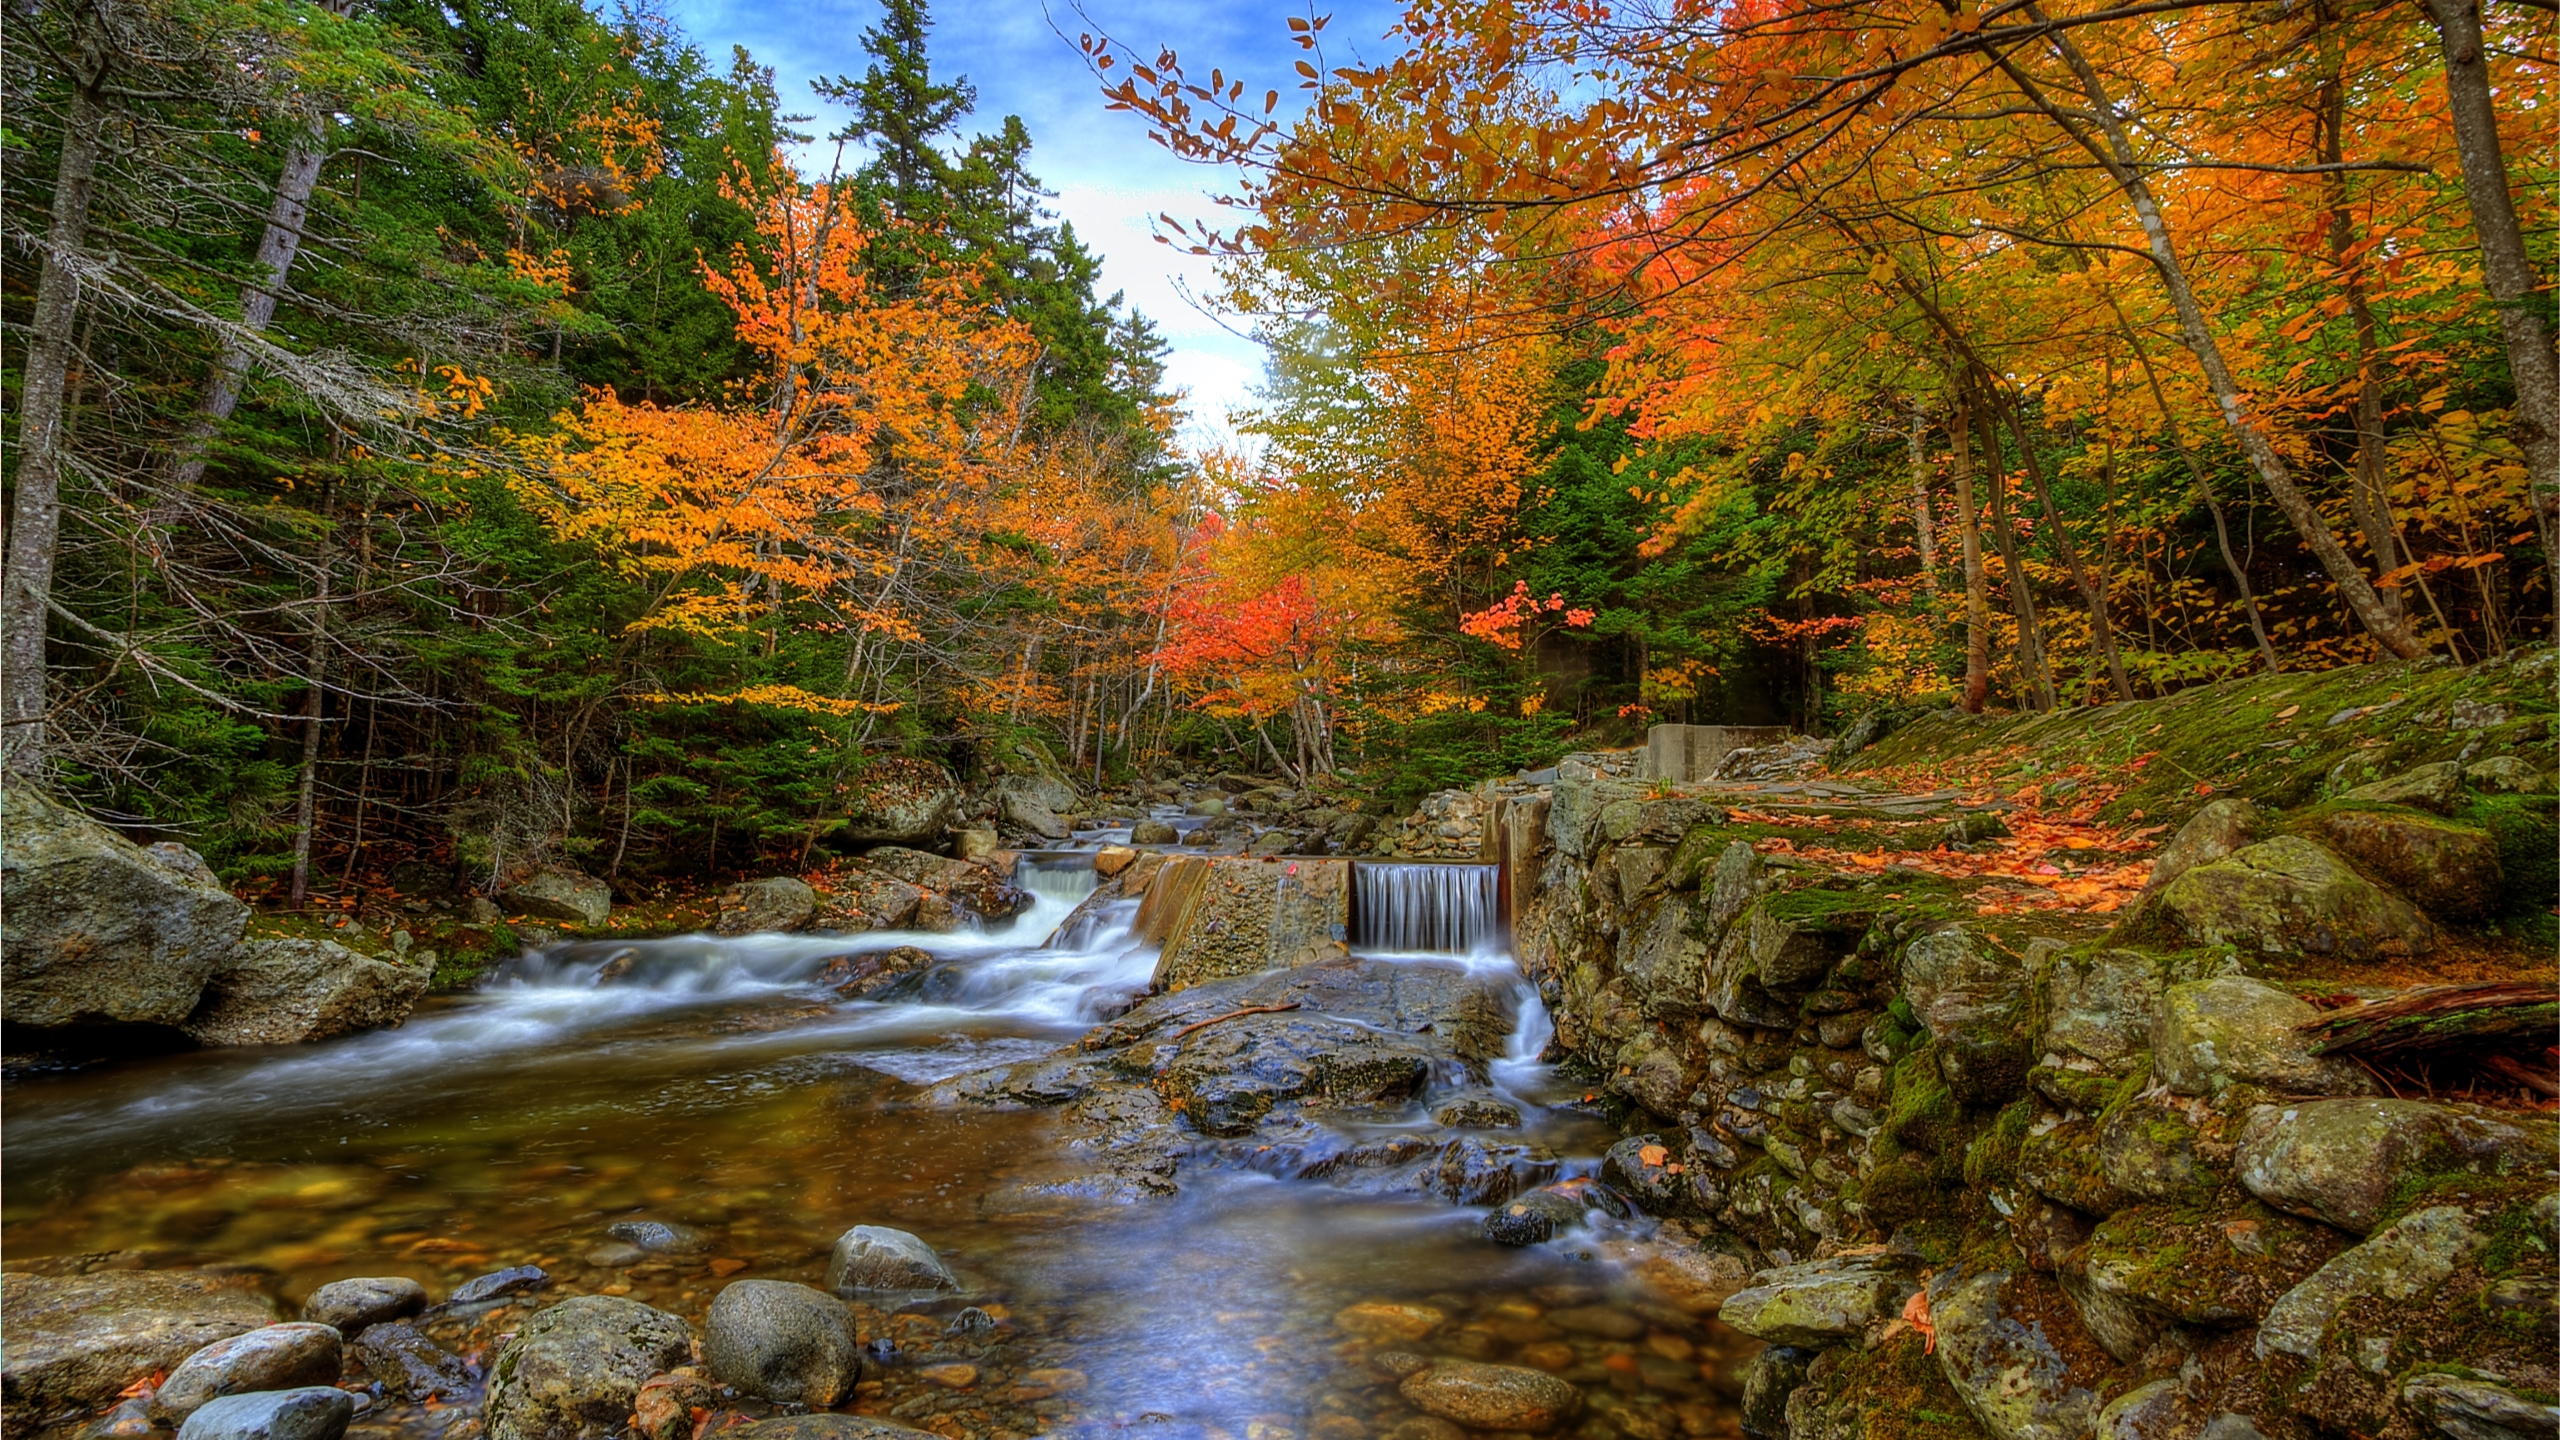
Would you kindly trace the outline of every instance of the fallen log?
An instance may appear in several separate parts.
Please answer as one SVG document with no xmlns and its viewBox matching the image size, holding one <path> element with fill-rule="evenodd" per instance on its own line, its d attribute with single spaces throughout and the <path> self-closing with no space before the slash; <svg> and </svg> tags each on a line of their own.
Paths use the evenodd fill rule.
<svg viewBox="0 0 2560 1440">
<path fill-rule="evenodd" d="M 2560 1025 L 2560 984 L 2545 982 L 2482 982 L 2417 986 L 2388 999 L 2349 1005 L 2323 1014 L 2297 1028 L 2318 1037 L 2313 1053 L 2377 1058 L 2449 1053 L 2477 1057 L 2486 1049 L 2539 1053 L 2550 1044 Z"/>
</svg>

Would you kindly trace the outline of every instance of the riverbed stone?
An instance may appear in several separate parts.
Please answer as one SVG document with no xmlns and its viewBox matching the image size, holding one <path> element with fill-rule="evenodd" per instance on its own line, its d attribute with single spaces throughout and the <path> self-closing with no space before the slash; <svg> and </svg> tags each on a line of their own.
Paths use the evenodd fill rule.
<svg viewBox="0 0 2560 1440">
<path fill-rule="evenodd" d="M 177 1366 L 155 1391 L 151 1405 L 152 1418 L 165 1425 L 180 1425 L 201 1406 L 221 1396 L 336 1384 L 343 1370 L 343 1342 L 340 1332 L 324 1323 L 294 1322 L 266 1326 L 216 1342 L 193 1353 Z"/>
<path fill-rule="evenodd" d="M 447 1299 L 450 1306 L 481 1304 L 541 1289 L 549 1283 L 550 1277 L 540 1266 L 519 1265 L 475 1277 L 455 1287 Z"/>
<path fill-rule="evenodd" d="M 1444 1360 L 1405 1378 L 1398 1387 L 1403 1399 L 1417 1409 L 1471 1429 L 1539 1433 L 1551 1431 L 1575 1417 L 1582 1409 L 1582 1396 L 1574 1386 L 1556 1376 L 1524 1367 Z"/>
<path fill-rule="evenodd" d="M 842 1234 L 833 1246 L 826 1275 L 826 1290 L 840 1294 L 849 1290 L 905 1290 L 936 1291 L 961 1289 L 958 1277 L 930 1246 L 910 1232 L 872 1225 L 856 1225 Z"/>
<path fill-rule="evenodd" d="M 2370 1097 L 2255 1107 L 2240 1132 L 2234 1171 L 2242 1184 L 2265 1203 L 2362 1235 L 2371 1232 L 2410 1175 L 2455 1170 L 2491 1176 L 2548 1170 L 2560 1161 L 2560 1139 L 2550 1118 L 2497 1112 L 2474 1106 Z"/>
<path fill-rule="evenodd" d="M 0 1332 L 6 1335 L 5 1354 L 0 1354 L 0 1411 L 13 1435 L 67 1408 L 88 1409 L 106 1405 L 135 1381 L 173 1368 L 209 1344 L 271 1324 L 277 1319 L 273 1302 L 249 1290 L 241 1279 L 190 1271 L 115 1271 L 69 1276 L 10 1273 L 0 1276 Z"/>
<path fill-rule="evenodd" d="M 215 1399 L 193 1411 L 177 1432 L 181 1440 L 340 1440 L 354 1414 L 353 1396 L 332 1386 L 310 1386 L 287 1389 L 234 1394 Z"/>
<path fill-rule="evenodd" d="M 350 1340 L 370 1325 L 411 1317 L 426 1309 L 428 1294 L 418 1281 L 405 1277 L 361 1277 L 330 1282 L 313 1291 L 302 1306 L 301 1319 L 333 1327 Z"/>
<path fill-rule="evenodd" d="M 2174 985 L 2166 993 L 2152 1032 L 2154 1077 L 2176 1095 L 2216 1095 L 2235 1083 L 2251 1085 L 2284 1094 L 2346 1096 L 2369 1094 L 2373 1087 L 2365 1072 L 2343 1057 L 2314 1055 L 2312 1038 L 2299 1028 L 2319 1014 L 2307 1001 L 2255 980 L 2232 975 Z"/>
<path fill-rule="evenodd" d="M 1422 1091 L 1443 1053 L 1427 1041 L 1350 1024 L 1308 1008 L 1291 1012 L 1248 1015 L 1187 1035 L 1156 1070 L 1156 1087 L 1200 1133 L 1228 1138 L 1250 1134 L 1278 1105 L 1293 1104 L 1317 1108 L 1366 1107 L 1405 1103 Z"/>
<path fill-rule="evenodd" d="M 510 912 L 591 927 L 603 925 L 611 914 L 611 888 L 603 881 L 567 865 L 555 862 L 544 866 L 502 892 L 498 899 Z"/>
<path fill-rule="evenodd" d="M 802 1284 L 754 1279 L 731 1282 L 713 1300 L 704 1322 L 703 1354 L 713 1376 L 747 1393 L 775 1402 L 830 1407 L 851 1397 L 862 1366 L 852 1311 L 839 1299 Z"/>
<path fill-rule="evenodd" d="M 2082 1440 L 2092 1429 L 2101 1405 L 2089 1356 L 2065 1353 L 2058 1345 L 2063 1337 L 2043 1320 L 2068 1303 L 2059 1295 L 2027 1292 L 2058 1289 L 2052 1280 L 2035 1274 L 1956 1267 L 1940 1273 L 1928 1287 L 1940 1370 L 1963 1403 L 1995 1440 Z"/>
<path fill-rule="evenodd" d="M 249 915 L 248 908 L 208 878 L 201 861 L 174 864 L 23 783 L 0 787 L 0 1017 L 13 1026 L 179 1025 L 191 1015 L 214 968 L 238 945 Z"/>
<path fill-rule="evenodd" d="M 2317 1361 L 2325 1334 L 2352 1302 L 2371 1299 L 2395 1307 L 2439 1286 L 2485 1243 L 2465 1212 L 2457 1206 L 2437 1206 L 2413 1212 L 2340 1253 L 2273 1303 L 2258 1330 L 2257 1354 L 2283 1353 Z"/>
<path fill-rule="evenodd" d="M 471 1371 L 460 1358 L 446 1351 L 431 1338 L 410 1325 L 394 1321 L 370 1325 L 350 1344 L 350 1354 L 391 1398 L 419 1402 L 431 1396 L 454 1400 L 467 1394 L 475 1382 Z"/>
<path fill-rule="evenodd" d="M 1165 865 L 1150 888 L 1138 922 L 1162 946 L 1150 987 L 1159 992 L 1175 992 L 1215 979 L 1321 963 L 1347 955 L 1351 864 L 1340 860 L 1303 860 L 1282 865 L 1200 857 L 1183 857 Z"/>
<path fill-rule="evenodd" d="M 1919 1285 L 1902 1274 L 1861 1259 L 1832 1258 L 1763 1270 L 1752 1277 L 1751 1286 L 1726 1299 L 1718 1317 L 1731 1328 L 1780 1346 L 1822 1347 L 1853 1339 L 1898 1314 Z"/>
<path fill-rule="evenodd" d="M 626 1421 L 642 1383 L 690 1358 L 693 1334 L 682 1319 L 622 1297 L 581 1295 L 535 1313 L 499 1351 L 489 1373 L 483 1416 L 491 1440 L 572 1440 L 586 1425 L 617 1426 Z"/>
<path fill-rule="evenodd" d="M 2352 961 L 2423 955 L 2435 947 L 2434 926 L 2407 900 L 2374 884 L 2325 847 L 2300 836 L 2286 835 L 2251 845 L 2223 860 L 2197 866 L 2162 888 L 2146 915 L 2174 943 L 2194 945 L 2230 944 L 2268 955 L 2331 957 Z"/>
<path fill-rule="evenodd" d="M 714 926 L 715 933 L 731 936 L 762 932 L 788 932 L 808 925 L 817 910 L 818 898 L 815 889 L 795 876 L 776 876 L 734 885 L 720 896 L 720 910 Z"/>
<path fill-rule="evenodd" d="M 921 1431 L 878 1417 L 836 1413 L 815 1413 L 762 1419 L 721 1433 L 728 1440 L 914 1440 L 934 1432 Z"/>
<path fill-rule="evenodd" d="M 402 1023 L 429 986 L 430 967 L 373 959 L 328 940 L 273 939 L 248 942 L 238 947 L 212 971 L 199 1005 L 181 1027 L 190 1037 L 205 1046 L 241 1046 L 303 1043 Z"/>
<path fill-rule="evenodd" d="M 2547 1440 L 2560 1433 L 2560 1405 L 2526 1398 L 2514 1390 L 2481 1377 L 2432 1372 L 2409 1379 L 2399 1390 L 2403 1405 L 2453 1440 Z"/>
<path fill-rule="evenodd" d="M 1131 844 L 1142 846 L 1158 846 L 1177 844 L 1180 839 L 1180 832 L 1171 823 L 1160 820 L 1150 819 L 1140 821 L 1133 825 L 1130 838 Z"/>
<path fill-rule="evenodd" d="M 2318 815 L 2312 825 L 2321 841 L 2369 877 L 2400 892 L 2434 917 L 2467 920 L 2497 909 L 2504 883 L 2497 841 L 2487 829 L 2403 808 L 2329 808 Z"/>
<path fill-rule="evenodd" d="M 607 1235 L 645 1252 L 674 1255 L 691 1255 L 704 1253 L 715 1247 L 711 1236 L 691 1226 L 656 1220 L 635 1219 L 615 1222 L 605 1227 Z"/>
</svg>

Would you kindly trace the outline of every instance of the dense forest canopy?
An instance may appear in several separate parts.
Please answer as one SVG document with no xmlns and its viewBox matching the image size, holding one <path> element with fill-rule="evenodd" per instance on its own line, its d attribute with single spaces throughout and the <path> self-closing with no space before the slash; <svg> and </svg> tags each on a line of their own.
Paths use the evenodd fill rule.
<svg viewBox="0 0 2560 1440">
<path fill-rule="evenodd" d="M 1088 33 L 1100 93 L 1224 189 L 1225 215 L 1164 217 L 1165 238 L 1219 258 L 1223 308 L 1259 330 L 1271 368 L 1234 446 L 1187 446 L 1163 340 L 1045 203 L 1033 136 L 937 63 L 924 0 L 884 0 L 862 73 L 823 80 L 803 105 L 743 51 L 717 63 L 656 11 L 537 0 L 32 0 L 13 9 L 6 72 L 8 526 L 1 614 L 7 766 L 304 895 L 430 853 L 485 874 L 561 854 L 623 882 L 804 864 L 884 757 L 1050 768 L 1098 785 L 1166 763 L 1269 768 L 1384 805 L 1677 719 L 1829 727 L 1875 706 L 2054 707 L 2142 697 L 2253 670 L 2502 650 L 2549 634 L 2560 515 L 2560 387 L 2553 347 L 2552 11 L 2533 4 L 2064 5 L 1886 0 L 1412 7 L 1377 65 L 1332 65 L 1322 19 L 1283 19 L 1305 52 L 1293 77 L 1234 74 Z"/>
</svg>

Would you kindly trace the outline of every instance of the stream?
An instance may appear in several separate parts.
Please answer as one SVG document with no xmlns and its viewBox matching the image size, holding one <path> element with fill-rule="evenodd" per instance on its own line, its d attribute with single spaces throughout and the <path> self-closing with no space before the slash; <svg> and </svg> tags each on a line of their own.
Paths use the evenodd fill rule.
<svg viewBox="0 0 2560 1440">
<path fill-rule="evenodd" d="M 963 1440 L 1130 1427 L 1205 1440 L 1454 1440 L 1454 1427 L 1415 1415 L 1365 1357 L 1381 1346 L 1540 1367 L 1574 1380 L 1590 1398 L 1584 1440 L 1732 1435 L 1743 1341 L 1651 1292 L 1608 1242 L 1642 1239 L 1643 1219 L 1518 1250 L 1479 1237 L 1483 1209 L 1186 1163 L 1177 1197 L 1135 1204 L 1018 1201 L 1072 1162 L 1056 1112 L 932 1108 L 915 1100 L 934 1081 L 1055 1051 L 1144 994 L 1156 957 L 1128 934 L 1136 902 L 1118 902 L 1046 944 L 1094 883 L 1089 863 L 1024 860 L 1032 909 L 993 933 L 713 937 L 563 944 L 519 957 L 470 993 L 429 1000 L 400 1028 L 295 1048 L 193 1052 L 11 1082 L 0 1244 L 15 1267 L 35 1257 L 131 1253 L 107 1262 L 230 1267 L 257 1273 L 290 1304 L 334 1278 L 406 1274 L 439 1296 L 470 1277 L 524 1263 L 550 1272 L 539 1304 L 587 1292 L 628 1295 L 696 1324 L 722 1283 L 741 1276 L 820 1282 L 834 1237 L 861 1222 L 911 1230 L 944 1254 L 970 1288 L 963 1296 L 862 1316 L 880 1362 L 856 1407 Z M 1533 989 L 1521 983 L 1518 1027 L 1492 1078 L 1526 1120 L 1498 1138 L 1548 1146 L 1567 1175 L 1592 1175 L 1615 1130 L 1575 1108 L 1539 1055 L 1549 1036 Z M 945 963 L 923 997 L 896 1003 L 839 1000 L 816 982 L 826 959 L 899 945 L 924 947 Z M 1401 963 L 1515 970 L 1485 926 L 1443 916 L 1405 919 L 1399 942 L 1470 948 L 1363 951 Z M 358 1418 L 357 1435 L 431 1437 L 469 1410 L 381 1403 Z M 479 1365 L 524 1310 L 443 1316 L 437 1336 Z M 606 1235 L 610 1223 L 661 1220 L 700 1233 L 692 1253 L 642 1254 Z M 991 1337 L 952 1319 L 972 1304 L 1001 1323 Z M 1437 1132 L 1420 1112 L 1362 1123 Z"/>
</svg>

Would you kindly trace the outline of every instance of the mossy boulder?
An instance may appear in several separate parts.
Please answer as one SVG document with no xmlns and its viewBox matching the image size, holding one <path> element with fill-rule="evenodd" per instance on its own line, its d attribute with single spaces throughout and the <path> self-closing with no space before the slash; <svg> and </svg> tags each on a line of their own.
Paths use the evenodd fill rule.
<svg viewBox="0 0 2560 1440">
<path fill-rule="evenodd" d="M 2416 766 L 2397 775 L 2346 789 L 2340 798 L 2370 804 L 2408 806 L 2449 815 L 2459 803 L 2462 787 L 2462 766 L 2456 761 L 2447 760 Z"/>
<path fill-rule="evenodd" d="M 582 1295 L 538 1312 L 503 1345 L 491 1367 L 483 1415 L 490 1440 L 571 1440 L 590 1427 L 616 1427 L 628 1419 L 640 1387 L 649 1379 L 691 1359 L 692 1331 L 682 1319 L 626 1298 Z"/>
<path fill-rule="evenodd" d="M 2434 926 L 2407 900 L 2374 884 L 2326 848 L 2300 836 L 2282 836 L 2247 847 L 2222 860 L 2197 866 L 2164 886 L 2144 912 L 2140 925 L 2182 945 L 2233 945 L 2266 955 L 2337 957 L 2354 961 L 2421 955 L 2435 948 Z"/>
<path fill-rule="evenodd" d="M 2228 1146 L 2222 1147 L 2222 1157 L 2207 1157 L 2197 1123 L 2179 1103 L 2167 1099 L 2135 1100 L 2107 1116 L 2098 1128 L 2098 1163 L 2111 1188 L 2134 1200 L 2196 1203 L 2211 1198 L 2225 1172 L 2214 1160 L 2228 1156 Z"/>
<path fill-rule="evenodd" d="M 2484 1239 L 2463 1207 L 2437 1206 L 2411 1213 L 2357 1245 L 2341 1251 L 2275 1301 L 2260 1325 L 2255 1349 L 2260 1356 L 2281 1353 L 2316 1362 L 2344 1314 L 2373 1302 L 2397 1307 L 2438 1289 L 2483 1247 Z"/>
<path fill-rule="evenodd" d="M 2439 1174 L 2508 1175 L 2546 1172 L 2560 1161 L 2560 1138 L 2550 1117 L 2501 1113 L 2474 1106 L 2360 1097 L 2263 1106 L 2250 1111 L 2239 1138 L 2235 1169 L 2239 1182 L 2265 1203 L 2359 1234 L 2367 1234 L 2386 1217 L 2401 1194 Z"/>
<path fill-rule="evenodd" d="M 2073 1309 L 2055 1279 L 2034 1273 L 1959 1265 L 1940 1273 L 1928 1286 L 1939 1361 L 1948 1384 L 1986 1432 L 1998 1440 L 2082 1440 L 2091 1431 L 2101 1404 L 2100 1387 L 2112 1378 L 2113 1362 L 2073 1320 Z"/>
<path fill-rule="evenodd" d="M 1694 1022 L 1703 1004 L 1704 975 L 1715 937 L 1704 928 L 1706 906 L 1699 895 L 1672 891 L 1639 912 L 1640 924 L 1631 924 L 1619 960 L 1619 972 L 1639 1010 L 1649 1018 Z"/>
<path fill-rule="evenodd" d="M 1953 1390 L 1921 1336 L 1909 1332 L 1870 1351 L 1844 1346 L 1822 1351 L 1786 1400 L 1782 1433 L 1791 1440 L 1983 1440 L 1985 1433 Z M 1746 1415 L 1745 1434 L 1754 1433 Z"/>
<path fill-rule="evenodd" d="M 1859 1339 L 1901 1313 L 1905 1303 L 1920 1287 L 1898 1267 L 1879 1265 L 1868 1259 L 1832 1258 L 1764 1270 L 1753 1276 L 1751 1286 L 1726 1299 L 1718 1317 L 1732 1328 L 1776 1345 L 1821 1347 Z"/>
<path fill-rule="evenodd" d="M 249 910 L 219 885 L 201 859 L 180 847 L 143 847 L 28 786 L 12 783 L 0 792 L 0 1017 L 13 1026 L 178 1025 L 187 1019 L 215 968 L 239 945 Z"/>
<path fill-rule="evenodd" d="M 2257 1323 L 2280 1296 L 2288 1292 L 2351 1242 L 2337 1230 L 2255 1204 L 2244 1204 L 2228 1210 L 2196 1210 L 2164 1205 L 2141 1205 L 2119 1210 L 2095 1227 L 2083 1263 L 2092 1289 L 2120 1297 L 2180 1323 L 2219 1327 Z"/>
<path fill-rule="evenodd" d="M 2342 1057 L 2315 1055 L 2311 1038 L 2300 1028 L 2319 1014 L 2308 1002 L 2255 980 L 2230 975 L 2170 986 L 2153 1029 L 2153 1070 L 2159 1081 L 2175 1094 L 2189 1096 L 2217 1095 L 2235 1084 L 2253 1085 L 2280 1093 L 2302 1095 L 2361 1095 L 2371 1093 L 2372 1083 L 2363 1071 Z"/>
<path fill-rule="evenodd" d="M 2063 952 L 2051 957 L 2044 974 L 2046 1022 L 2041 1044 L 2044 1052 L 2080 1056 L 2114 1071 L 2148 1048 L 2163 986 L 2160 961 L 2144 952 L 2104 947 L 2086 952 Z"/>
<path fill-rule="evenodd" d="M 2127 1203 L 2129 1197 L 2109 1179 L 2100 1159 L 2097 1122 L 2086 1118 L 2058 1124 L 2028 1136 L 2022 1144 L 2017 1167 L 2018 1179 L 2038 1193 L 2083 1214 L 2104 1216 Z"/>
<path fill-rule="evenodd" d="M 2151 875 L 2145 890 L 2155 892 L 2195 866 L 2222 860 L 2267 836 L 2273 830 L 2273 818 L 2266 810 L 2245 798 L 2228 797 L 2214 800 L 2199 809 L 2153 858 Z"/>
<path fill-rule="evenodd" d="M 2408 809 L 2342 805 L 2317 811 L 2306 828 L 2366 875 L 2399 891 L 2432 915 L 2447 919 L 2467 919 L 2492 913 L 2498 908 L 2503 886 L 2498 842 L 2486 829 Z"/>
</svg>

